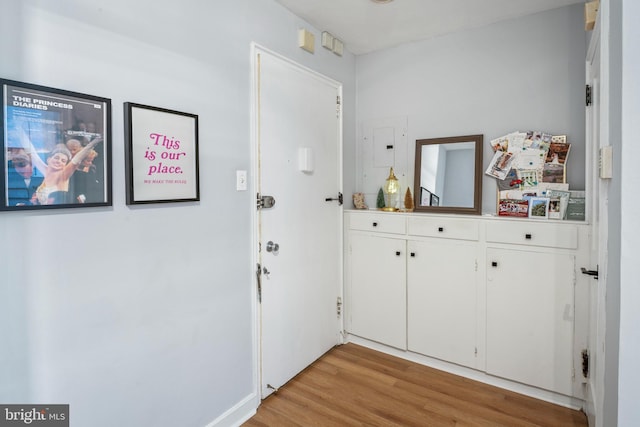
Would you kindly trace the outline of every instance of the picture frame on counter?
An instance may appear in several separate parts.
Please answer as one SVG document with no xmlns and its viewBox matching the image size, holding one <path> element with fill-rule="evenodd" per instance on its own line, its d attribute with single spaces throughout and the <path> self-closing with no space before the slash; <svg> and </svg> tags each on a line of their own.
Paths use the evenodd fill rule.
<svg viewBox="0 0 640 427">
<path fill-rule="evenodd" d="M 545 197 L 529 197 L 529 218 L 536 219 L 549 219 L 549 205 L 550 199 Z"/>
</svg>

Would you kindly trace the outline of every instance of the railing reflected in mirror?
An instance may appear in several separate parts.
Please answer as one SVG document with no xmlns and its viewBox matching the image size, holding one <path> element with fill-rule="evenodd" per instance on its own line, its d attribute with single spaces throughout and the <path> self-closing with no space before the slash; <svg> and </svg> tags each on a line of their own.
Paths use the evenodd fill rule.
<svg viewBox="0 0 640 427">
<path fill-rule="evenodd" d="M 414 183 L 415 211 L 428 212 L 474 214 L 481 215 L 482 185 L 482 167 L 483 135 L 469 135 L 452 137 L 416 140 Z"/>
</svg>

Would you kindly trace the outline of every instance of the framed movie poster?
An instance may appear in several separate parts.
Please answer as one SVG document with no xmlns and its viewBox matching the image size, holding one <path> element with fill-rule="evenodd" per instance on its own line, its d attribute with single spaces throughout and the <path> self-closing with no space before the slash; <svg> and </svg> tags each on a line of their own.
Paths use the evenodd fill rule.
<svg viewBox="0 0 640 427">
<path fill-rule="evenodd" d="M 132 103 L 124 103 L 125 125 L 127 197 L 127 204 L 199 201 L 198 119 L 197 115 Z"/>
<path fill-rule="evenodd" d="M 0 210 L 17 210 L 111 206 L 111 100 L 105 98 L 9 80 L 0 79 L 2 106 L 0 117 L 3 128 L 0 143 L 0 183 Z"/>
</svg>

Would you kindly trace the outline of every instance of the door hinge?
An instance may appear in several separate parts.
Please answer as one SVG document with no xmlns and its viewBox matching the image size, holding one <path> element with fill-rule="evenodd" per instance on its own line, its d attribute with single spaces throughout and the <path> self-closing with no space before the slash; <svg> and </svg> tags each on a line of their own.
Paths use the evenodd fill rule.
<svg viewBox="0 0 640 427">
<path fill-rule="evenodd" d="M 588 85 L 586 85 L 586 91 L 585 95 L 586 99 L 586 106 L 591 106 L 592 104 L 592 86 Z"/>
<path fill-rule="evenodd" d="M 342 301 L 341 297 L 337 297 L 337 305 L 336 303 L 337 309 L 337 317 L 340 318 L 342 314 Z"/>
<path fill-rule="evenodd" d="M 474 355 L 476 358 L 478 354 L 478 350 L 477 347 L 475 347 L 474 354 Z"/>
<path fill-rule="evenodd" d="M 341 97 L 338 95 L 336 98 L 336 117 L 338 118 L 340 117 L 341 107 Z"/>
<path fill-rule="evenodd" d="M 590 358 L 589 353 L 587 349 L 583 349 L 581 353 L 582 359 L 582 373 L 584 378 L 588 378 L 589 376 L 589 360 Z"/>
</svg>

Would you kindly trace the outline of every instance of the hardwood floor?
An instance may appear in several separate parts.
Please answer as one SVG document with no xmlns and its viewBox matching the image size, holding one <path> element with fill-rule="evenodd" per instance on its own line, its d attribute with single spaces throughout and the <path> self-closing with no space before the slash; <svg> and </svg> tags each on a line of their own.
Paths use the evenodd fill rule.
<svg viewBox="0 0 640 427">
<path fill-rule="evenodd" d="M 587 426 L 586 416 L 581 412 L 572 410 L 400 359 L 353 344 L 347 344 L 331 350 L 263 402 L 255 416 L 242 425 L 247 427 L 282 426 L 502 426 L 547 426 L 552 427 Z"/>
</svg>

